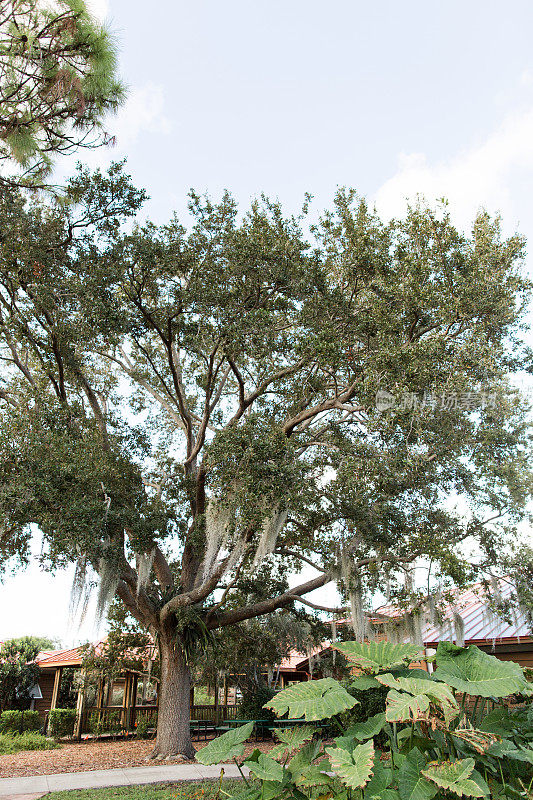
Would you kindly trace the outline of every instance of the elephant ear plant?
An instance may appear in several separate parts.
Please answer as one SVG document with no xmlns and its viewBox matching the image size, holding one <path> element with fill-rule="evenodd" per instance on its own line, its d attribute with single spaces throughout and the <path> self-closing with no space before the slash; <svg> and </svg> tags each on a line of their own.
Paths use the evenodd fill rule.
<svg viewBox="0 0 533 800">
<path fill-rule="evenodd" d="M 330 678 L 296 684 L 280 692 L 265 706 L 287 719 L 306 720 L 304 725 L 273 730 L 279 742 L 267 756 L 256 749 L 250 756 L 237 762 L 252 731 L 252 722 L 224 734 L 199 751 L 196 758 L 205 765 L 234 759 L 244 775 L 247 769 L 243 790 L 234 796 L 237 800 L 315 800 L 322 797 L 343 800 L 439 800 L 458 797 L 516 799 L 533 797 L 533 706 L 528 701 L 511 711 L 504 699 L 517 694 L 529 700 L 533 690 L 519 664 L 501 661 L 473 646 L 462 648 L 446 642 L 439 643 L 435 659 L 437 668 L 433 673 L 408 666 L 424 658 L 424 652 L 416 645 L 385 642 L 347 642 L 334 645 L 352 663 L 356 675 L 347 687 Z M 338 717 L 360 703 L 355 696 L 380 686 L 389 688 L 383 711 L 355 725 L 342 726 Z M 325 743 L 320 735 L 321 723 L 331 720 L 339 725 L 339 736 Z M 487 701 L 494 707 L 487 714 Z"/>
</svg>

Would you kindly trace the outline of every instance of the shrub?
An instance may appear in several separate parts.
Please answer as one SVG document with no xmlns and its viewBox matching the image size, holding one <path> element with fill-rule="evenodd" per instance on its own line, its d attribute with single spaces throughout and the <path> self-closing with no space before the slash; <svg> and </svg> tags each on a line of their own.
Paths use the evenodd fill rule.
<svg viewBox="0 0 533 800">
<path fill-rule="evenodd" d="M 430 800 L 440 798 L 494 798 L 512 800 L 531 797 L 533 781 L 533 704 L 509 712 L 505 698 L 518 694 L 531 697 L 533 690 L 518 664 L 499 660 L 473 646 L 462 648 L 447 642 L 438 643 L 435 673 L 407 667 L 422 656 L 417 646 L 384 641 L 367 643 L 345 642 L 335 645 L 361 673 L 348 688 L 330 677 L 294 685 L 276 694 L 266 705 L 280 717 L 287 715 L 289 720 L 304 718 L 306 725 L 285 727 L 281 719 L 276 735 L 280 743 L 267 755 L 256 750 L 242 762 L 258 781 L 230 797 L 240 800 L 263 800 L 267 798 L 311 800 L 319 796 L 350 800 Z M 243 756 L 245 741 L 252 735 L 253 723 L 248 723 L 213 740 L 196 754 L 199 762 L 208 765 Z M 370 693 L 359 721 L 350 722 L 332 742 L 324 742 L 320 729 L 324 721 L 348 719 L 359 699 Z M 482 711 L 488 701 L 502 704 L 484 718 Z"/>
<path fill-rule="evenodd" d="M 76 709 L 56 709 L 49 711 L 49 731 L 54 738 L 58 739 L 73 735 L 77 714 Z"/>
<path fill-rule="evenodd" d="M 135 736 L 140 739 L 144 739 L 151 738 L 154 728 L 154 724 L 151 720 L 147 718 L 143 718 L 138 721 L 136 725 L 135 732 Z"/>
<path fill-rule="evenodd" d="M 245 719 L 263 719 L 274 720 L 275 716 L 272 711 L 264 708 L 265 704 L 269 702 L 276 693 L 265 685 L 260 685 L 253 690 L 244 694 L 239 706 L 238 711 L 240 718 Z"/>
<path fill-rule="evenodd" d="M 48 750 L 57 748 L 59 745 L 39 733 L 31 732 L 13 735 L 7 734 L 0 734 L 0 755 L 9 754 L 21 751 L 40 750 Z"/>
<path fill-rule="evenodd" d="M 2 712 L 0 716 L 0 733 L 16 733 L 21 734 L 27 731 L 39 731 L 42 726 L 42 721 L 38 711 L 22 710 L 11 710 Z"/>
</svg>

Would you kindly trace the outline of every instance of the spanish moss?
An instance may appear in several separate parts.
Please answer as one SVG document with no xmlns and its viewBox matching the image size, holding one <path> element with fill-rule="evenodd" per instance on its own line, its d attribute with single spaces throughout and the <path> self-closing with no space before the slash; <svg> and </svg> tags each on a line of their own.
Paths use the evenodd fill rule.
<svg viewBox="0 0 533 800">
<path fill-rule="evenodd" d="M 337 641 L 337 628 L 335 619 L 333 618 L 331 621 L 331 641 L 332 645 Z M 332 662 L 335 667 L 336 661 L 336 648 L 332 647 Z"/>
<path fill-rule="evenodd" d="M 253 566 L 257 566 L 261 564 L 267 556 L 274 551 L 278 538 L 285 524 L 288 514 L 287 510 L 281 511 L 277 510 L 263 524 L 262 529 L 253 564 Z"/>
<path fill-rule="evenodd" d="M 458 610 L 454 608 L 453 615 L 453 620 L 455 635 L 455 640 L 457 645 L 461 647 L 465 647 L 465 628 L 463 619 Z"/>
<path fill-rule="evenodd" d="M 219 554 L 226 544 L 233 520 L 234 515 L 231 505 L 226 502 L 221 502 L 219 498 L 211 497 L 208 503 L 205 518 L 205 530 L 206 542 L 205 553 L 203 561 L 202 578 L 205 581 L 210 574 L 219 556 Z"/>
<path fill-rule="evenodd" d="M 102 557 L 99 562 L 98 568 L 99 580 L 95 615 L 96 625 L 100 624 L 106 614 L 107 610 L 115 595 L 120 579 L 120 575 L 115 562 L 107 557 Z"/>
<path fill-rule="evenodd" d="M 137 597 L 141 590 L 145 589 L 148 584 L 155 556 L 155 546 L 150 552 L 137 555 L 136 559 L 137 579 Z"/>
<path fill-rule="evenodd" d="M 86 555 L 79 555 L 76 560 L 74 574 L 70 592 L 69 613 L 69 618 L 71 623 L 76 623 L 79 628 L 84 620 L 86 615 L 91 594 L 92 586 L 88 578 L 88 563 Z"/>
</svg>

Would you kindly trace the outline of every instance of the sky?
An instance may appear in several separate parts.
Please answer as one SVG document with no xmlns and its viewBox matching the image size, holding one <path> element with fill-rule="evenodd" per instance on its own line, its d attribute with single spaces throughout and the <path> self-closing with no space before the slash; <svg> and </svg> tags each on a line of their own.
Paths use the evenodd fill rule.
<svg viewBox="0 0 533 800">
<path fill-rule="evenodd" d="M 518 231 L 533 240 L 533 51 L 530 40 L 533 23 L 533 4 L 517 0 L 504 6 L 491 0 L 441 3 L 344 0 L 253 1 L 247 0 L 163 0 L 147 5 L 136 0 L 92 0 L 92 11 L 114 31 L 120 51 L 120 72 L 128 87 L 128 101 L 106 128 L 118 138 L 116 148 L 96 151 L 82 158 L 95 167 L 125 156 L 135 183 L 149 190 L 148 216 L 162 224 L 174 210 L 183 216 L 190 187 L 217 197 L 228 188 L 243 206 L 262 192 L 280 200 L 288 211 L 298 212 L 306 192 L 312 193 L 317 211 L 329 204 L 338 185 L 357 188 L 385 218 L 403 213 L 407 199 L 422 194 L 430 201 L 445 196 L 457 224 L 466 229 L 480 207 L 502 215 L 505 232 Z M 60 638 L 65 646 L 97 636 L 90 610 L 81 628 L 66 621 L 72 574 L 69 570 L 50 576 L 34 565 L 0 585 L 0 639 L 32 633 Z M 75 164 L 73 158 L 59 165 L 59 174 L 68 174 Z M 331 591 L 322 590 L 315 600 L 331 599 Z"/>
</svg>

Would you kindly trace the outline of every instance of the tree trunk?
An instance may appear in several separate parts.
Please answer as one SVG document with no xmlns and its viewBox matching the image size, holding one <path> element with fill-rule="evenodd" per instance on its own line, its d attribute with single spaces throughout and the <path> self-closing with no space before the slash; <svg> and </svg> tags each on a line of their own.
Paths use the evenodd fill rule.
<svg viewBox="0 0 533 800">
<path fill-rule="evenodd" d="M 190 672 L 183 653 L 176 636 L 173 632 L 162 632 L 159 641 L 161 661 L 161 676 L 158 709 L 157 736 L 152 758 L 172 757 L 178 755 L 182 755 L 188 759 L 196 757 L 190 734 Z"/>
</svg>

